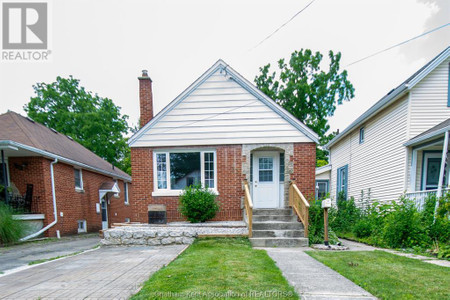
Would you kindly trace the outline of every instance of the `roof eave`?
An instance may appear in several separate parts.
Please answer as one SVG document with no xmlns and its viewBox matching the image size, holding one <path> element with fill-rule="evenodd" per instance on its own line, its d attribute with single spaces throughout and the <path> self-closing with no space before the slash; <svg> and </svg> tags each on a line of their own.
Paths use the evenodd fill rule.
<svg viewBox="0 0 450 300">
<path fill-rule="evenodd" d="M 407 147 L 416 145 L 431 139 L 435 138 L 435 137 L 445 133 L 445 132 L 450 131 L 450 126 L 446 126 L 446 127 L 440 129 L 429 133 L 419 137 L 415 138 L 412 139 L 403 144 L 403 145 Z"/>
<path fill-rule="evenodd" d="M 232 78 L 250 93 L 259 99 L 263 101 L 279 115 L 314 142 L 319 144 L 319 138 L 317 134 L 304 124 L 295 118 L 283 108 L 277 104 L 271 99 L 252 84 L 222 60 L 220 59 L 205 72 L 201 76 L 170 103 L 149 122 L 131 137 L 128 142 L 129 146 L 132 147 L 135 142 L 149 129 L 170 111 L 175 106 L 185 99 L 194 89 L 200 85 L 212 74 L 217 71 L 218 68 L 225 68 L 228 73 L 232 75 Z"/>
<path fill-rule="evenodd" d="M 50 152 L 26 145 L 10 140 L 1 140 L 0 145 L 4 145 L 11 146 L 24 149 L 41 155 L 48 158 L 57 159 L 62 162 L 89 170 L 116 178 L 131 182 L 132 180 L 131 176 L 127 176 L 127 177 L 111 172 L 88 165 L 71 159 L 66 158 L 62 156 L 54 154 Z"/>
<path fill-rule="evenodd" d="M 361 125 L 368 119 L 377 113 L 381 110 L 390 105 L 392 101 L 399 99 L 409 88 L 404 84 L 403 85 L 394 90 L 393 92 L 383 98 L 359 117 L 338 135 L 325 145 L 326 150 L 330 150 L 328 149 L 350 133 L 353 129 Z"/>
</svg>

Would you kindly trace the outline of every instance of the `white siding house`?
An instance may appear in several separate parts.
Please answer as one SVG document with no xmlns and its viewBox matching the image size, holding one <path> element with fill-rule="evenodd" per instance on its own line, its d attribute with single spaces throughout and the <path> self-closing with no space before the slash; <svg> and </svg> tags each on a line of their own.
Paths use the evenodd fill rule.
<svg viewBox="0 0 450 300">
<path fill-rule="evenodd" d="M 330 182 L 330 195 L 334 200 L 341 190 L 349 197 L 354 197 L 357 202 L 364 200 L 390 201 L 396 199 L 405 192 L 411 198 L 415 198 L 421 203 L 426 194 L 440 192 L 448 186 L 449 176 L 445 176 L 447 172 L 440 172 L 444 165 L 447 157 L 446 138 L 448 120 L 450 115 L 449 80 L 450 46 L 400 85 L 389 93 L 363 114 L 325 146 L 330 152 L 331 177 Z"/>
</svg>

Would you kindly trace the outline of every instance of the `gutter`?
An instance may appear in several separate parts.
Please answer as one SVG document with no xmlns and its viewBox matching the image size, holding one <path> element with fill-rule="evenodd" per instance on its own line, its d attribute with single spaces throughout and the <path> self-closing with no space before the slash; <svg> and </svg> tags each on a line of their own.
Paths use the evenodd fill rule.
<svg viewBox="0 0 450 300">
<path fill-rule="evenodd" d="M 51 158 L 56 159 L 61 162 L 76 166 L 102 174 L 103 174 L 129 182 L 132 182 L 131 177 L 124 177 L 115 173 L 109 172 L 102 169 L 96 168 L 86 164 L 57 155 L 50 152 L 26 145 L 9 140 L 0 140 L 0 145 L 12 146 L 24 149 L 32 152 L 37 153 L 43 156 Z"/>
<path fill-rule="evenodd" d="M 431 132 L 422 136 L 415 138 L 412 139 L 403 144 L 405 146 L 410 146 L 414 144 L 419 143 L 423 141 L 425 141 L 431 138 L 435 137 L 439 135 L 444 134 L 448 131 L 450 131 L 450 126 L 447 126 L 439 130 Z"/>
<path fill-rule="evenodd" d="M 57 163 L 58 163 L 58 159 L 55 159 L 50 165 L 51 180 L 52 192 L 53 205 L 54 221 L 43 228 L 37 232 L 25 237 L 20 239 L 20 241 L 25 241 L 40 235 L 52 227 L 57 224 L 58 219 L 57 215 L 56 196 L 55 189 L 54 170 L 53 165 Z M 59 232 L 57 232 L 57 235 L 59 239 Z"/>
</svg>

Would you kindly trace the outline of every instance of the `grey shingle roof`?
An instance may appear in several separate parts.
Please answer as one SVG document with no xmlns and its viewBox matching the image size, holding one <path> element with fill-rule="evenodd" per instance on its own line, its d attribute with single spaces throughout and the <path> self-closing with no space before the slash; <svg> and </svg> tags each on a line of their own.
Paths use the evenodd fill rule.
<svg viewBox="0 0 450 300">
<path fill-rule="evenodd" d="M 424 136 L 432 135 L 432 133 L 436 132 L 436 133 L 440 131 L 440 130 L 450 126 L 450 118 L 446 120 L 433 127 L 428 130 L 425 131 L 411 139 L 407 142 L 407 143 L 414 140 L 419 139 Z"/>
<path fill-rule="evenodd" d="M 63 134 L 57 132 L 47 127 L 21 115 L 11 111 L 4 114 L 0 115 L 0 140 L 12 141 L 39 149 L 92 167 L 110 174 L 114 174 L 121 178 L 132 179 L 129 175 L 111 164 L 95 154 L 80 144 Z"/>
</svg>

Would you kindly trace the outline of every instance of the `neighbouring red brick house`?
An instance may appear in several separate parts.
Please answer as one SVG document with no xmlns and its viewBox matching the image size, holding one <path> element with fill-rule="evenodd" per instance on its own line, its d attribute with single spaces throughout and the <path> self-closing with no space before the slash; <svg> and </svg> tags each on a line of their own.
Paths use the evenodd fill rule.
<svg viewBox="0 0 450 300">
<path fill-rule="evenodd" d="M 189 87 L 153 118 L 152 81 L 145 70 L 139 80 L 140 89 L 141 129 L 130 139 L 133 181 L 133 221 L 148 222 L 149 204 L 162 204 L 166 206 L 168 221 L 175 221 L 184 219 L 178 211 L 178 199 L 183 188 L 194 183 L 200 183 L 218 194 L 221 209 L 214 220 L 243 220 L 243 180 L 248 179 L 255 208 L 283 208 L 288 206 L 288 189 L 290 180 L 296 180 L 298 186 L 306 197 L 315 197 L 315 149 L 318 139 L 316 134 L 259 90 L 220 59 Z"/>
<path fill-rule="evenodd" d="M 8 186 L 6 194 L 2 192 L 0 196 L 0 201 L 4 201 L 25 214 L 17 216 L 34 224 L 36 233 L 44 233 L 48 236 L 55 236 L 57 231 L 62 235 L 99 231 L 108 227 L 111 223 L 130 221 L 132 216 L 131 203 L 131 176 L 113 166 L 64 134 L 59 133 L 14 112 L 8 112 L 0 116 L 0 148 L 3 156 L 0 162 L 0 184 Z"/>
</svg>

